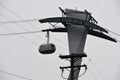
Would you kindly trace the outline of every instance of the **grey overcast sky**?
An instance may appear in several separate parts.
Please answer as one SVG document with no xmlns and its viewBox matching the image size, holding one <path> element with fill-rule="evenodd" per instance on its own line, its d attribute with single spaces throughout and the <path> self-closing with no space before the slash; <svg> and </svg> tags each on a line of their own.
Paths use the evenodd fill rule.
<svg viewBox="0 0 120 80">
<path fill-rule="evenodd" d="M 54 54 L 50 55 L 41 55 L 38 51 L 39 45 L 47 42 L 46 41 L 45 33 L 36 33 L 34 34 L 26 34 L 10 36 L 0 36 L 0 70 L 2 70 L 15 74 L 29 78 L 33 80 L 62 80 L 61 75 L 61 71 L 58 66 L 62 66 L 69 65 L 66 61 L 59 59 L 59 54 L 70 54 L 68 53 L 67 40 L 67 34 L 65 33 L 51 33 L 51 41 L 49 42 L 55 43 L 57 47 L 57 51 Z M 86 9 L 91 12 L 94 17 L 98 22 L 99 25 L 112 31 L 118 33 L 120 33 L 120 1 L 118 0 L 0 0 L 0 2 L 3 5 L 0 4 L 0 22 L 7 21 L 14 21 L 19 20 L 34 19 L 51 17 L 56 16 L 61 16 L 61 12 L 59 11 L 58 7 L 74 9 L 77 7 L 78 10 L 82 10 Z M 78 79 L 81 80 L 120 80 L 120 43 L 115 43 L 88 35 L 85 47 L 85 51 L 87 54 L 89 58 L 83 59 L 83 63 L 87 64 L 88 65 L 88 69 L 87 73 L 83 76 Z M 19 23 L 10 23 L 0 24 L 0 34 L 10 33 L 15 32 L 32 31 L 46 29 L 44 28 L 48 28 L 51 26 L 48 24 L 41 24 L 37 21 L 32 21 L 34 22 L 27 23 L 23 22 Z M 26 79 L 19 78 L 8 74 L 1 71 L 0 74 L 0 80 L 24 80 Z M 17 17 L 16 15 L 9 11 L 10 10 L 11 10 L 18 15 L 22 17 L 22 18 Z M 110 34 L 113 36 L 120 40 L 120 37 Z M 67 71 L 64 76 L 67 77 Z"/>
</svg>

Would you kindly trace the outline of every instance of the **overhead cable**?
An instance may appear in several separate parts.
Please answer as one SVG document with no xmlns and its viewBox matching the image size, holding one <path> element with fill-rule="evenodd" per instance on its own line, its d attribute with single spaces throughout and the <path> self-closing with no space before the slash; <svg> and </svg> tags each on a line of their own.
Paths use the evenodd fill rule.
<svg viewBox="0 0 120 80">
<path fill-rule="evenodd" d="M 91 63 L 94 68 L 95 70 L 96 68 L 96 70 L 99 74 L 103 80 L 105 80 L 105 78 L 102 73 L 98 70 L 97 66 L 94 64 L 90 58 L 88 58 L 90 63 Z"/>
<path fill-rule="evenodd" d="M 120 37 L 120 34 L 117 33 L 109 30 L 110 32 L 119 37 Z"/>
<path fill-rule="evenodd" d="M 115 35 L 119 37 L 120 37 L 120 34 L 117 33 L 106 28 L 105 27 L 106 30 Z"/>
<path fill-rule="evenodd" d="M 29 32 L 30 31 L 26 28 L 22 26 L 17 23 L 14 23 L 14 24 L 23 29 Z M 0 15 L 9 20 L 12 20 L 10 18 L 1 13 L 0 14 Z M 43 40 L 40 36 L 36 35 L 33 35 L 41 39 L 42 40 Z"/>
<path fill-rule="evenodd" d="M 29 78 L 28 78 L 15 74 L 2 70 L 0 70 L 0 72 L 2 72 L 6 74 L 12 75 L 12 76 L 16 77 L 27 80 L 33 80 Z"/>
<path fill-rule="evenodd" d="M 120 38 L 120 34 L 117 33 L 106 28 L 105 28 L 107 31 L 115 35 L 117 35 L 115 36 Z M 117 42 L 119 42 L 120 44 L 120 41 L 117 37 L 117 39 L 115 38 Z"/>
<path fill-rule="evenodd" d="M 42 31 L 28 31 L 30 32 L 25 32 L 13 33 L 1 34 L 0 35 L 1 36 L 5 36 L 16 35 L 27 34 L 36 33 L 40 33 Z"/>
<path fill-rule="evenodd" d="M 23 19 L 23 18 L 8 8 L 1 3 L 0 4 L 1 6 L 16 16 L 20 19 Z M 32 24 L 26 21 L 26 23 L 37 29 L 40 29 L 38 28 Z M 23 21 L 24 21 L 25 20 L 23 20 Z"/>
<path fill-rule="evenodd" d="M 90 69 L 90 68 L 89 66 L 88 71 L 92 77 L 96 80 L 99 80 L 95 75 Z"/>
<path fill-rule="evenodd" d="M 41 20 L 39 19 L 25 19 L 27 20 L 22 20 L 10 21 L 4 21 L 0 22 L 0 24 L 13 23 L 18 23 L 27 22 L 31 22 Z"/>
<path fill-rule="evenodd" d="M 0 36 L 4 36 L 17 35 L 26 40 L 35 45 L 36 45 L 40 44 L 35 42 L 31 40 L 30 40 L 20 34 L 29 34 L 36 33 L 40 33 L 42 31 L 34 31 L 22 32 L 18 33 L 6 27 L 7 26 L 0 25 L 0 26 L 4 26 L 2 27 L 9 31 L 13 33 L 1 34 L 0 35 Z M 59 48 L 66 50 L 66 48 L 57 44 Z M 55 38 L 54 37 L 54 39 L 55 39 Z M 58 42 L 58 39 L 57 40 Z"/>
<path fill-rule="evenodd" d="M 65 42 L 60 40 L 53 36 L 51 37 L 56 40 L 57 41 L 58 41 L 63 44 L 66 45 L 66 43 Z"/>
<path fill-rule="evenodd" d="M 1 3 L 0 4 L 1 6 L 16 16 L 20 19 L 24 19 L 23 18 L 8 8 Z M 28 22 L 25 22 L 28 24 L 32 26 L 32 27 L 38 29 L 36 30 L 41 30 L 32 24 Z M 25 30 L 30 31 L 20 25 L 16 23 L 13 24 L 15 24 L 21 28 L 23 28 Z M 3 15 L 2 16 L 11 21 L 11 19 Z M 37 37 L 41 39 L 42 40 L 43 40 L 40 36 L 34 35 Z"/>
<path fill-rule="evenodd" d="M 20 37 L 31 43 L 35 45 L 39 44 L 35 42 L 29 39 L 28 39 L 25 37 L 21 35 L 17 35 Z M 13 33 L 17 33 L 16 32 L 6 27 L 7 26 L 0 25 L 0 26 L 4 26 L 2 27 L 9 31 Z"/>
</svg>

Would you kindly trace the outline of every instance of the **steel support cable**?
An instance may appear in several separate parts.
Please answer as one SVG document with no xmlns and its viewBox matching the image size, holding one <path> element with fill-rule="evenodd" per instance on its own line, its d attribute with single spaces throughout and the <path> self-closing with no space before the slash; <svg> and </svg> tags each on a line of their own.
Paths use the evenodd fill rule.
<svg viewBox="0 0 120 80">
<path fill-rule="evenodd" d="M 55 40 L 60 42 L 61 43 L 65 45 L 66 43 L 60 40 L 53 36 L 50 37 L 54 39 L 55 39 Z"/>
<path fill-rule="evenodd" d="M 17 23 L 14 23 L 14 24 L 23 29 L 29 32 L 31 32 L 29 30 L 22 26 Z M 9 20 L 11 20 L 11 19 L 1 13 L 0 14 L 0 15 Z M 35 36 L 41 39 L 42 40 L 43 40 L 40 36 L 33 34 Z"/>
<path fill-rule="evenodd" d="M 8 28 L 4 26 L 5 27 L 2 27 L 9 31 L 13 33 L 4 34 L 0 34 L 0 36 L 5 36 L 18 35 L 28 41 L 35 44 L 35 45 L 39 44 L 28 39 L 21 35 L 22 34 L 29 34 L 36 33 L 40 33 L 42 31 L 35 31 L 23 32 L 19 33 L 15 32 Z M 66 50 L 66 48 L 62 47 L 59 45 L 57 46 L 60 48 Z M 1 26 L 2 26 L 4 25 L 0 25 Z"/>
<path fill-rule="evenodd" d="M 42 31 L 30 31 L 28 32 L 22 32 L 16 33 L 18 32 L 12 33 L 0 34 L 0 36 L 6 36 L 15 35 L 28 34 L 36 33 L 40 33 Z"/>
<path fill-rule="evenodd" d="M 27 20 L 22 20 L 10 21 L 4 21 L 0 22 L 0 24 L 4 24 L 11 23 L 23 23 L 28 22 L 32 22 L 40 20 L 41 19 L 25 19 Z"/>
<path fill-rule="evenodd" d="M 29 78 L 28 78 L 15 74 L 2 70 L 0 70 L 0 72 L 11 75 L 15 77 L 27 80 L 33 80 Z"/>
<path fill-rule="evenodd" d="M 91 63 L 94 68 L 95 70 L 96 68 L 96 70 L 103 80 L 106 80 L 104 76 L 102 74 L 98 69 L 96 65 L 94 64 L 90 58 L 91 57 L 87 57 L 88 61 Z"/>
<path fill-rule="evenodd" d="M 93 73 L 90 69 L 90 67 L 88 71 L 92 77 L 96 80 L 99 80 Z"/>
<path fill-rule="evenodd" d="M 116 41 L 120 43 L 120 40 L 118 40 Z"/>
<path fill-rule="evenodd" d="M 23 18 L 8 8 L 1 3 L 0 4 L 1 6 L 16 16 L 20 19 L 24 19 Z M 24 21 L 33 27 L 37 29 L 40 29 L 38 28 L 32 24 L 27 21 Z"/>
<path fill-rule="evenodd" d="M 88 68 L 88 73 L 89 71 L 88 75 L 89 73 L 95 80 L 99 80 L 94 74 L 91 70 L 89 66 Z M 89 62 L 88 65 L 90 64 Z"/>
<path fill-rule="evenodd" d="M 11 10 L 2 4 L 0 2 L 0 5 L 6 9 L 13 14 L 19 18 L 22 19 L 22 17 L 21 17 Z M 27 23 L 33 27 L 40 30 L 40 29 L 28 22 L 25 23 Z M 20 25 L 19 25 L 16 23 L 14 23 L 25 30 L 30 31 L 28 30 Z M 3 15 L 6 19 L 11 20 L 11 19 Z M 37 37 L 41 39 L 42 40 L 43 40 L 40 36 L 34 35 Z"/>
<path fill-rule="evenodd" d="M 29 34 L 36 33 L 40 33 L 42 31 L 32 31 L 28 32 L 24 32 L 16 33 L 17 32 L 12 33 L 2 34 L 0 34 L 0 36 L 9 36 L 16 35 Z M 63 49 L 65 50 L 67 50 L 59 45 L 58 46 L 58 47 Z M 4 27 L 6 29 L 10 31 L 8 28 Z M 12 30 L 11 32 L 13 32 Z M 23 36 L 22 35 L 22 37 L 23 37 Z M 28 40 L 28 39 L 27 38 L 27 40 Z M 37 44 L 37 43 L 36 42 L 36 44 Z"/>
<path fill-rule="evenodd" d="M 10 29 L 0 24 L 0 26 L 3 26 L 3 28 L 4 28 L 9 31 L 13 33 L 4 34 L 0 34 L 0 36 L 5 36 L 18 35 L 28 41 L 35 44 L 36 45 L 40 44 L 39 43 L 33 42 L 33 41 L 28 39 L 21 35 L 22 34 L 29 34 L 36 33 L 40 33 L 42 31 L 35 31 L 23 32 L 19 33 L 15 32 Z M 66 48 L 59 46 L 61 45 L 56 45 L 60 48 L 66 50 Z"/>
<path fill-rule="evenodd" d="M 90 63 L 93 65 L 94 69 L 96 69 L 96 70 L 102 78 L 104 80 L 105 80 L 105 78 L 102 74 L 98 69 L 96 65 L 91 61 L 92 60 L 88 58 Z"/>
<path fill-rule="evenodd" d="M 120 34 L 117 33 L 106 28 L 105 29 L 107 30 L 111 33 L 119 37 L 120 37 Z"/>
<path fill-rule="evenodd" d="M 38 45 L 38 43 L 34 42 L 33 41 L 28 39 L 25 37 L 21 35 L 18 36 L 26 40 L 26 41 L 30 41 L 29 42 L 35 45 Z M 13 31 L 5 26 L 1 25 L 0 26 L 4 26 L 2 27 L 11 32 L 15 33 L 17 33 Z"/>
<path fill-rule="evenodd" d="M 26 20 L 14 21 L 10 21 L 0 22 L 1 23 L 5 24 L 8 23 L 13 23 L 22 22 L 33 21 L 40 20 L 38 19 L 29 19 L 31 20 Z M 52 38 L 53 38 L 65 45 L 66 43 L 52 36 Z M 35 30 L 35 33 L 40 32 L 38 31 L 36 32 Z M 56 22 L 55 26 L 57 24 Z M 34 31 L 33 32 L 34 34 Z"/>
<path fill-rule="evenodd" d="M 95 80 L 96 79 L 92 79 L 90 78 L 94 76 L 88 75 L 88 73 L 85 73 L 87 74 L 83 76 L 82 75 L 81 80 L 89 80 L 87 79 L 91 80 Z M 88 72 L 88 71 L 87 70 L 87 72 Z"/>
<path fill-rule="evenodd" d="M 88 67 L 87 72 L 89 72 L 89 73 L 95 80 L 99 80 L 94 74 L 91 70 L 90 67 Z M 89 58 L 87 56 L 87 58 L 89 62 Z M 86 64 L 89 65 L 91 63 Z"/>
<path fill-rule="evenodd" d="M 115 35 L 120 38 L 120 34 L 117 33 L 106 28 L 105 28 L 107 31 Z M 120 40 L 118 39 L 115 40 L 120 43 Z"/>
<path fill-rule="evenodd" d="M 25 34 L 34 33 L 38 33 L 42 31 L 29 31 L 27 32 L 14 33 L 2 34 L 0 34 L 0 36 L 4 36 L 15 35 Z M 51 36 L 54 40 L 55 38 L 57 42 L 58 41 L 65 45 L 66 44 L 62 41 L 52 36 Z M 15 23 L 14 21 L 13 23 Z M 37 35 L 37 37 L 38 37 L 38 36 Z"/>
</svg>

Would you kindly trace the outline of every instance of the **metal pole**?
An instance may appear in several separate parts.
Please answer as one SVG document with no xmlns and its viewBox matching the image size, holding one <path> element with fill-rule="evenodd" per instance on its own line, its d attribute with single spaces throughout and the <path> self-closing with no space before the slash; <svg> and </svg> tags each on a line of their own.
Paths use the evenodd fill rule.
<svg viewBox="0 0 120 80">
<path fill-rule="evenodd" d="M 47 31 L 47 44 L 49 44 L 49 39 L 50 39 L 49 35 L 49 31 Z"/>
<path fill-rule="evenodd" d="M 74 80 L 74 58 L 71 58 L 71 80 Z"/>
</svg>

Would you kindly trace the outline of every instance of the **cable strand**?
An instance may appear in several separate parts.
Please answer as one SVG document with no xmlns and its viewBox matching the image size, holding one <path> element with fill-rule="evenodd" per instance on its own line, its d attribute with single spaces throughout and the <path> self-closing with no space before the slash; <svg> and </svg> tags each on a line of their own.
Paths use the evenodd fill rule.
<svg viewBox="0 0 120 80">
<path fill-rule="evenodd" d="M 30 32 L 25 32 L 13 33 L 1 34 L 0 35 L 1 36 L 5 36 L 16 35 L 27 34 L 36 33 L 40 33 L 42 31 L 28 31 Z"/>
<path fill-rule="evenodd" d="M 33 41 L 28 39 L 25 37 L 21 35 L 18 36 L 20 37 L 31 43 L 35 45 L 39 44 L 35 42 L 33 42 Z M 17 32 L 14 32 L 14 31 L 2 25 L 0 25 L 1 26 L 3 26 L 3 28 L 4 28 L 9 31 L 15 33 Z"/>
<path fill-rule="evenodd" d="M 2 70 L 0 70 L 0 72 L 4 72 L 3 73 L 11 75 L 15 77 L 21 78 L 22 79 L 31 80 L 33 79 L 28 78 L 15 74 Z"/>
<path fill-rule="evenodd" d="M 16 16 L 20 19 L 24 19 L 23 18 L 8 8 L 1 3 L 0 4 L 1 6 Z M 37 29 L 40 29 L 38 28 L 32 24 L 27 21 L 24 21 L 33 27 Z"/>
<path fill-rule="evenodd" d="M 4 21 L 0 22 L 0 24 L 13 23 L 19 23 L 28 22 L 32 22 L 40 20 L 39 18 L 37 19 L 30 19 L 22 20 L 10 21 Z"/>
</svg>

